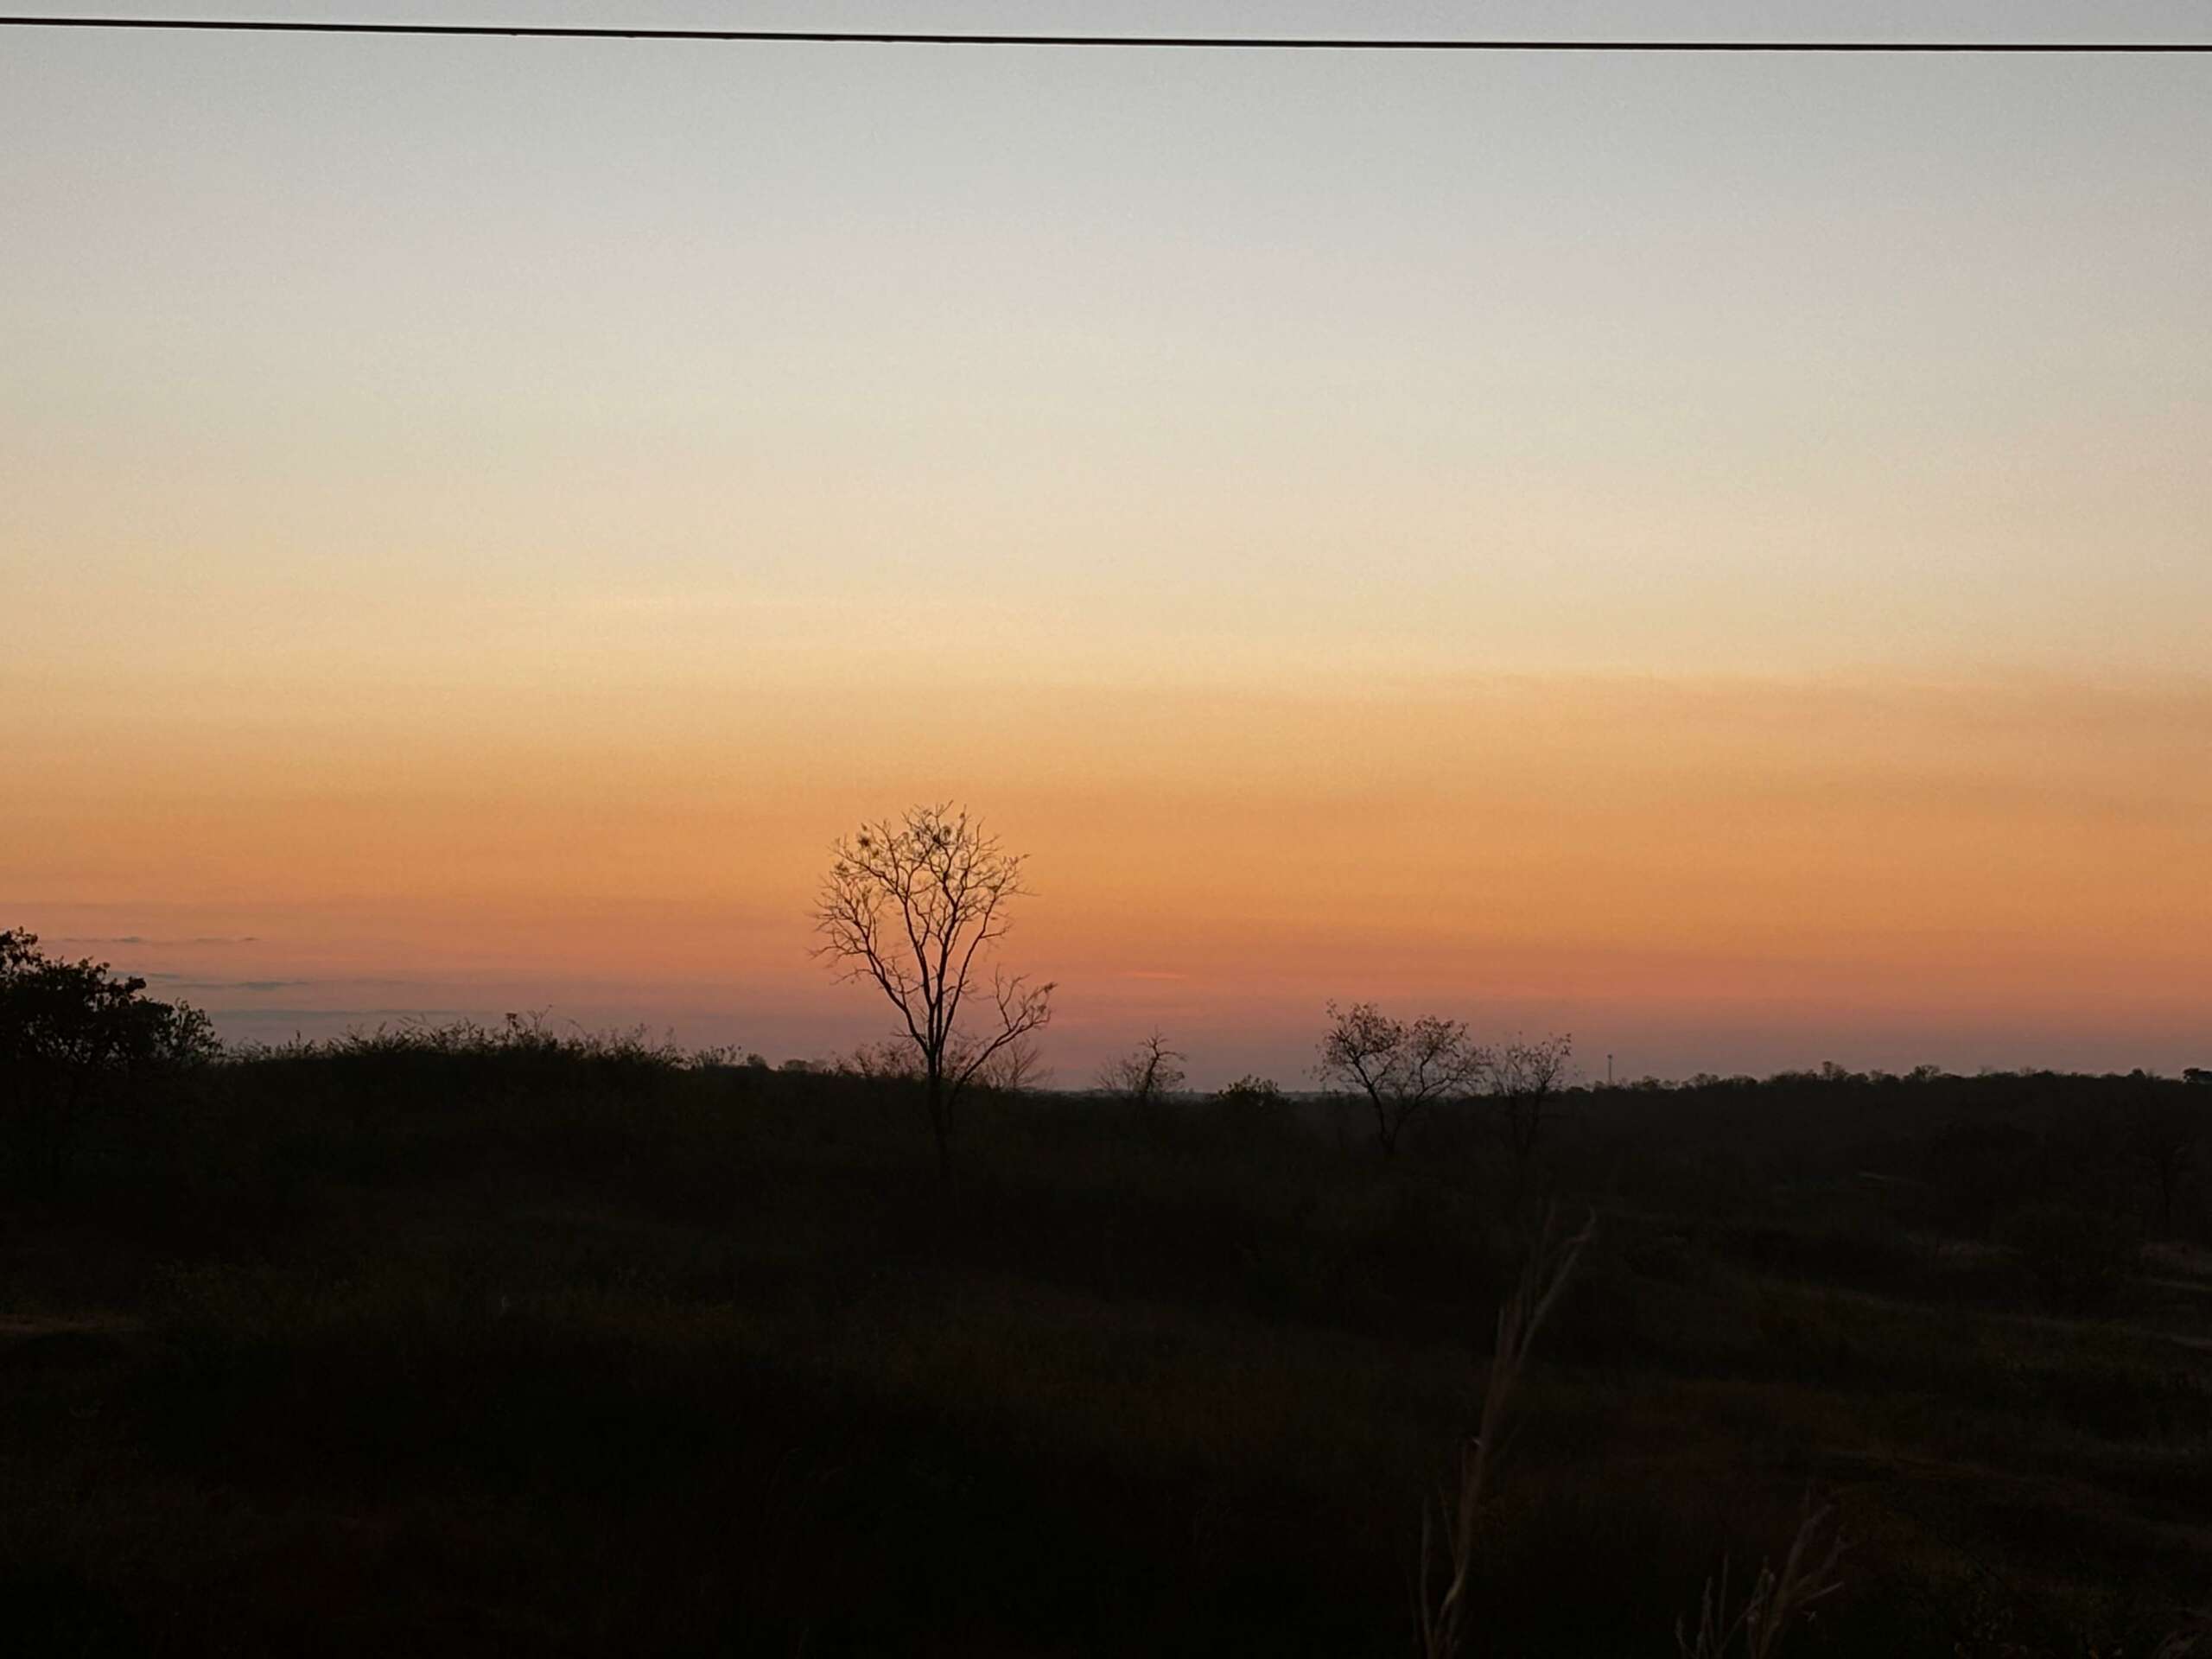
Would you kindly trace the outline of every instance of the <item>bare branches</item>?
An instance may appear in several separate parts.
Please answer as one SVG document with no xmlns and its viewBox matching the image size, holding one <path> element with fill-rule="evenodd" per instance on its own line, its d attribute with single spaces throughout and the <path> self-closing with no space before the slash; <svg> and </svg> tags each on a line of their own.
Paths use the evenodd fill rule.
<svg viewBox="0 0 2212 1659">
<path fill-rule="evenodd" d="M 1021 879 L 1024 856 L 1009 852 L 964 810 L 942 803 L 910 808 L 897 820 L 880 819 L 837 841 L 812 917 L 821 942 L 814 953 L 830 961 L 842 978 L 873 982 L 895 1008 L 919 1063 L 943 1168 L 950 1172 L 950 1113 L 962 1090 L 1003 1054 L 1050 1021 L 1052 986 L 993 969 L 988 985 L 994 1016 L 979 1033 L 962 1029 L 963 1006 L 979 986 L 980 964 L 1008 931 L 1012 902 L 1027 893 Z"/>
<path fill-rule="evenodd" d="M 995 1052 L 979 1061 L 972 1070 L 974 1085 L 1002 1095 L 1019 1095 L 1046 1085 L 1053 1075 L 1037 1043 L 1030 1037 L 1023 1034 L 999 1046 Z"/>
<path fill-rule="evenodd" d="M 1471 1628 L 1468 1592 L 1477 1545 L 1508 1414 L 1536 1332 L 1557 1302 L 1595 1230 L 1595 1212 L 1572 1237 L 1560 1237 L 1555 1216 L 1548 1213 L 1529 1251 L 1516 1287 L 1500 1308 L 1493 1353 L 1476 1435 L 1462 1445 L 1456 1488 L 1441 1493 L 1434 1508 L 1424 1510 L 1416 1603 L 1424 1659 L 1450 1659 L 1459 1653 Z M 1432 1583 L 1440 1569 L 1449 1573 L 1442 1593 L 1432 1595 Z"/>
<path fill-rule="evenodd" d="M 955 1093 L 1050 1020 L 1052 983 L 1032 986 L 1024 976 L 1005 976 L 995 970 L 991 990 L 997 1025 L 994 1034 L 976 1039 L 965 1039 L 953 1033 L 954 1050 L 946 1070 Z"/>
<path fill-rule="evenodd" d="M 1573 1046 L 1570 1035 L 1556 1034 L 1534 1042 L 1518 1037 L 1486 1054 L 1484 1065 L 1489 1090 L 1499 1104 L 1506 1142 L 1517 1167 L 1524 1169 L 1541 1139 L 1551 1111 L 1553 1097 L 1566 1083 Z"/>
<path fill-rule="evenodd" d="M 1155 1028 L 1130 1052 L 1102 1064 L 1096 1078 L 1102 1089 L 1141 1106 L 1149 1106 L 1179 1088 L 1187 1077 L 1181 1064 L 1188 1056 L 1167 1046 L 1163 1033 Z"/>
<path fill-rule="evenodd" d="M 1488 1062 L 1486 1052 L 1471 1042 L 1465 1023 L 1428 1015 L 1407 1023 L 1387 1016 L 1373 1003 L 1360 1002 L 1341 1011 L 1334 1002 L 1326 1005 L 1330 1025 L 1322 1040 L 1315 1071 L 1319 1079 L 1363 1095 L 1374 1114 L 1376 1142 L 1385 1156 L 1394 1154 L 1402 1128 L 1421 1110 L 1438 1101 L 1460 1097 L 1471 1091 Z"/>
</svg>

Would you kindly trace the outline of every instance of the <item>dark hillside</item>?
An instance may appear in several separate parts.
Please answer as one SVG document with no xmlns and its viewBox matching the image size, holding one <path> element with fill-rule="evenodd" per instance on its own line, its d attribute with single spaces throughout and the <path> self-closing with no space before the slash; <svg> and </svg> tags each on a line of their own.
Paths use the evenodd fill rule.
<svg viewBox="0 0 2212 1659">
<path fill-rule="evenodd" d="M 1790 1637 L 1801 1654 L 2147 1654 L 2212 1580 L 2212 1214 L 2190 1147 L 2212 1091 L 2140 1077 L 1802 1077 L 1570 1093 L 1530 1169 L 1516 1167 L 1474 1106 L 1440 1115 L 1385 1161 L 1309 1103 L 1181 1100 L 1140 1114 L 1099 1096 L 978 1097 L 961 1125 L 957 1179 L 942 1185 L 905 1084 L 701 1061 L 634 1039 L 567 1039 L 522 1024 L 503 1032 L 411 1033 L 106 1077 L 56 1118 L 27 1072 L 11 1082 L 0 1240 L 0 1594 L 23 1652 L 1406 1653 L 1421 1511 L 1473 1423 L 1491 1323 L 1544 1198 L 1597 1208 L 1598 1231 L 1537 1350 L 1471 1586 L 1490 1652 L 1662 1655 L 1725 1551 L 1741 1567 L 1784 1549 L 1808 1486 L 1840 1506 L 1846 1586 Z"/>
</svg>

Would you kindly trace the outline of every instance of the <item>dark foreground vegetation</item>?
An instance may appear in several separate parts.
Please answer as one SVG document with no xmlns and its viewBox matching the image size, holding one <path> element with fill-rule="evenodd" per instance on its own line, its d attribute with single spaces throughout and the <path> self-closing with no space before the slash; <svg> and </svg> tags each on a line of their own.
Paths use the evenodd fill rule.
<svg viewBox="0 0 2212 1659">
<path fill-rule="evenodd" d="M 915 1084 L 690 1058 L 636 1039 L 563 1038 L 525 1021 L 493 1031 L 404 1032 L 222 1058 L 195 1040 L 82 1065 L 0 1055 L 0 1644 L 28 1653 L 1407 1654 L 1423 1515 L 1479 1419 L 1494 1324 L 1546 1202 L 1596 1224 L 1522 1373 L 1468 1569 L 1465 1651 L 1524 1656 L 1667 1654 L 1726 1553 L 1740 1586 L 1788 1548 L 1808 1491 L 1836 1506 L 1843 1585 L 1788 1633 L 1790 1655 L 2151 1656 L 2212 1586 L 2212 1206 L 2194 1151 L 2212 1090 L 2145 1077 L 1815 1076 L 1565 1093 L 1527 1156 L 1477 1105 L 1424 1114 L 1383 1159 L 1359 1117 L 1250 1086 L 1213 1099 L 969 1094 L 955 1181 L 940 1182 Z"/>
</svg>

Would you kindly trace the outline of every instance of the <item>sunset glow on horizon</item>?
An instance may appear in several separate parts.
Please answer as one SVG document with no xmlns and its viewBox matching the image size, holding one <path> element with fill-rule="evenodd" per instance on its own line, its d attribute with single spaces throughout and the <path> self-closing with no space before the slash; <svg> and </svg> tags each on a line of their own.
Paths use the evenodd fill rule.
<svg viewBox="0 0 2212 1659">
<path fill-rule="evenodd" d="M 13 227 L 1 303 L 0 926 L 141 973 L 245 1040 L 520 1009 L 810 1058 L 880 1036 L 887 1010 L 810 959 L 809 909 L 834 836 L 918 801 L 962 802 L 1031 862 L 1006 961 L 1061 985 L 1046 1055 L 1066 1086 L 1156 1026 L 1190 1053 L 1195 1085 L 1255 1071 L 1303 1088 L 1325 1002 L 1365 999 L 1501 1033 L 1572 1031 L 1583 1077 L 1847 1065 L 2167 1070 L 2212 1061 L 2212 370 L 2209 67 L 2202 63 L 1211 63 L 723 53 L 20 38 L 0 58 L 0 222 Z M 1249 22 L 1249 11 L 1129 4 L 1117 27 Z M 1891 6 L 1881 22 L 1942 35 L 1972 8 Z M 1003 26 L 1007 6 L 945 4 L 945 27 Z M 1451 7 L 1411 6 L 1402 32 L 1453 32 Z M 1281 7 L 1322 30 L 1356 7 Z M 2079 6 L 2017 7 L 2060 31 Z"/>
</svg>

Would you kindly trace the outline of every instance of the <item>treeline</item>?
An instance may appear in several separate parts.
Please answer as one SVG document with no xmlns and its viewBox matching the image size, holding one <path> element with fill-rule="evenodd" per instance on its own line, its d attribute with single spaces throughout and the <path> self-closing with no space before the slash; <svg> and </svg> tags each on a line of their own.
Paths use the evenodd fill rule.
<svg viewBox="0 0 2212 1659">
<path fill-rule="evenodd" d="M 2094 1300 L 2141 1243 L 2164 1239 L 2212 1243 L 2212 1087 L 2149 1074 L 1856 1072 L 1841 1067 L 1605 1086 L 1571 1081 L 1566 1037 L 1478 1046 L 1462 1022 L 1400 1019 L 1358 1002 L 1326 1011 L 1309 1094 L 1252 1076 L 1204 1095 L 1185 1091 L 1186 1056 L 1156 1031 L 1077 1091 L 1053 1091 L 1030 1043 L 1008 1044 L 978 1073 L 957 1126 L 987 1160 L 992 1135 L 1092 1132 L 1249 1154 L 1284 1138 L 1409 1166 L 1516 1205 L 1558 1193 L 1589 1194 L 1727 1221 L 1772 1205 L 1777 1193 L 1847 1189 L 1904 1230 L 1999 1243 L 2039 1263 L 2056 1294 Z M 737 1047 L 689 1050 L 645 1030 L 595 1033 L 522 1014 L 491 1025 L 408 1023 L 312 1042 L 223 1047 L 199 1012 L 147 997 L 144 982 L 41 953 L 32 934 L 0 933 L 0 1182 L 20 1195 L 102 1186 L 240 1189 L 273 1160 L 295 1174 L 476 1149 L 588 1159 L 718 1133 L 746 1110 L 820 1116 L 828 1131 L 843 1110 L 890 1124 L 918 1111 L 924 1078 L 911 1044 L 887 1041 L 838 1058 L 776 1065 Z"/>
<path fill-rule="evenodd" d="M 655 1548 L 628 1562 L 624 1618 L 665 1627 L 658 1651 L 703 1650 L 705 1632 L 760 1627 L 784 1651 L 821 1619 L 876 1652 L 931 1597 L 946 1625 L 1036 1631 L 1084 1605 L 1101 1562 L 1119 1572 L 1128 1651 L 1191 1627 L 1274 1651 L 1402 1651 L 1408 1579 L 1427 1651 L 1660 1651 L 1677 1615 L 1687 1651 L 1723 1652 L 1758 1580 L 1697 1599 L 1714 1549 L 1806 1566 L 1753 1624 L 1825 1586 L 1835 1523 L 1854 1539 L 1833 1619 L 1796 1624 L 1793 1651 L 2044 1654 L 2155 1648 L 2202 1580 L 2194 1557 L 2132 1566 L 2147 1527 L 2201 1520 L 2199 1455 L 2212 1399 L 2186 1360 L 2201 1324 L 2185 1241 L 2212 1242 L 2212 1089 L 2149 1075 L 1814 1071 L 1604 1087 L 1573 1080 L 1564 1037 L 1478 1044 L 1463 1024 L 1353 1004 L 1325 1011 L 1308 1089 L 1257 1077 L 1193 1091 L 1176 1039 L 1155 1032 L 1077 1089 L 1046 1089 L 1033 1050 L 1010 1039 L 937 1109 L 911 1042 L 802 1064 L 522 1015 L 238 1049 L 97 963 L 55 962 L 13 933 L 0 975 L 0 1218 L 9 1272 L 50 1309 L 143 1309 L 147 1335 L 36 1338 L 84 1366 L 22 1394 L 19 1454 L 124 1420 L 150 1469 L 227 1493 L 253 1455 L 273 1519 L 235 1522 L 234 1563 L 286 1529 L 299 1490 L 352 1516 L 354 1482 L 438 1514 L 458 1470 L 482 1503 L 514 1504 L 510 1544 L 454 1543 L 582 1629 L 610 1502 Z M 2063 1529 L 2080 1492 L 2052 1490 L 2049 1537 L 1983 1529 L 2008 1586 L 1964 1579 L 1910 1484 L 1931 1458 L 2092 1475 L 2114 1494 L 2092 1538 Z M 125 1592 L 136 1649 L 188 1545 L 152 1533 L 135 1499 L 80 1553 L 0 1520 L 0 1589 L 73 1573 L 67 1618 Z M 823 1573 L 733 1580 L 687 1553 L 727 1532 L 726 1495 L 774 1476 L 802 1445 Z M 419 1604 L 401 1635 L 440 1627 L 439 1575 L 393 1569 Z M 1502 1428 L 1519 1448 L 1505 1470 L 1459 1458 Z M 937 1128 L 959 1135 L 957 1178 L 931 1179 Z M 56 1455 L 41 1491 L 73 1493 L 73 1456 Z M 238 1567 L 258 1609 L 285 1573 Z M 549 1504 L 575 1518 L 575 1541 L 542 1528 Z M 2014 1632 L 1974 1644 L 1992 1605 Z M 1547 1643 L 1578 1619 L 1592 1632 L 1580 1648 Z M 1808 1486 L 1842 1505 L 1797 1511 Z"/>
</svg>

